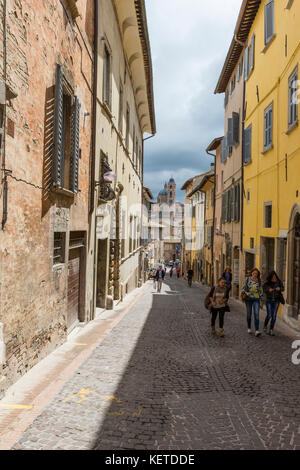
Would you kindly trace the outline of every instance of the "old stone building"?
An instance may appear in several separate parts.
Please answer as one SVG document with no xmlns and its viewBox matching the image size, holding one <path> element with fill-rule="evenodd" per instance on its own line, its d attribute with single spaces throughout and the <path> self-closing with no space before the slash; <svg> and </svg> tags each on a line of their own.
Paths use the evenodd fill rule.
<svg viewBox="0 0 300 470">
<path fill-rule="evenodd" d="M 179 202 L 176 202 L 176 183 L 174 179 L 170 178 L 169 182 L 164 184 L 164 188 L 158 193 L 157 202 L 151 205 L 151 239 L 155 241 L 155 262 L 158 263 L 168 262 L 174 260 L 181 259 L 182 249 L 183 229 L 184 205 Z"/>
<path fill-rule="evenodd" d="M 98 20 L 97 83 L 97 93 L 95 159 L 95 170 L 94 177 L 95 185 L 91 237 L 95 259 L 92 263 L 96 265 L 95 286 L 95 305 L 100 309 L 109 309 L 129 292 L 140 285 L 141 277 L 141 229 L 143 182 L 143 161 L 144 133 L 156 134 L 153 94 L 151 54 L 147 26 L 146 14 L 144 1 L 124 0 L 99 0 Z M 111 182 L 107 182 L 107 174 L 112 176 Z"/>
<path fill-rule="evenodd" d="M 92 133 L 94 14 L 92 0 L 69 0 L 38 2 L 31 0 L 1 0 L 1 12 L 1 143 L 1 155 L 2 171 L 0 201 L 2 224 L 0 235 L 0 321 L 1 365 L 0 392 L 43 357 L 64 341 L 68 332 L 80 321 L 88 321 L 92 316 L 91 302 L 93 289 L 87 274 L 87 261 L 89 254 L 89 197 Z"/>
<path fill-rule="evenodd" d="M 50 0 L 41 3 L 30 0 L 0 0 L 1 17 L 0 86 L 0 137 L 2 172 L 0 195 L 2 226 L 0 236 L 0 393 L 37 362 L 65 341 L 69 332 L 80 322 L 87 322 L 95 317 L 97 307 L 110 308 L 143 281 L 141 234 L 144 133 L 155 134 L 151 57 L 144 1 L 122 0 Z"/>
</svg>

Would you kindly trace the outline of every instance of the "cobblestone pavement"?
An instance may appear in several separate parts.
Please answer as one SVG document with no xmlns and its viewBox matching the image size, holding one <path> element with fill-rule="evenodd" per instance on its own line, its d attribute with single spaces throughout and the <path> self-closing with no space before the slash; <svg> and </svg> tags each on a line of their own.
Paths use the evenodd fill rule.
<svg viewBox="0 0 300 470">
<path fill-rule="evenodd" d="M 300 449 L 300 367 L 291 364 L 292 338 L 278 332 L 275 338 L 263 334 L 259 339 L 247 334 L 244 306 L 235 306 L 225 319 L 225 338 L 210 336 L 209 313 L 202 307 L 207 290 L 198 286 L 188 287 L 185 281 L 173 279 L 165 283 L 161 294 L 155 294 L 151 283 L 147 288 L 146 292 L 65 385 L 25 432 L 13 449 L 149 449 L 153 450 L 238 449 Z"/>
</svg>

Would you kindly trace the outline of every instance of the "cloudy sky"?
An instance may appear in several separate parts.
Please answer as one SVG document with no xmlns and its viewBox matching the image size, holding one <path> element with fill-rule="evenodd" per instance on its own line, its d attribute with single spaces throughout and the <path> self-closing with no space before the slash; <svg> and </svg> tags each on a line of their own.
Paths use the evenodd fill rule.
<svg viewBox="0 0 300 470">
<path fill-rule="evenodd" d="M 154 76 L 154 86 L 157 132 L 155 137 L 145 142 L 145 175 L 144 184 L 151 189 L 155 198 L 166 180 L 173 176 L 179 190 L 184 182 L 192 176 L 208 170 L 212 159 L 204 152 L 209 143 L 215 138 L 223 135 L 224 117 L 224 95 L 214 95 L 214 90 L 232 39 L 235 25 L 242 0 L 211 0 L 207 2 L 203 0 L 146 0 L 148 23 L 151 46 Z M 184 192 L 178 191 L 177 199 L 183 201 Z"/>
</svg>

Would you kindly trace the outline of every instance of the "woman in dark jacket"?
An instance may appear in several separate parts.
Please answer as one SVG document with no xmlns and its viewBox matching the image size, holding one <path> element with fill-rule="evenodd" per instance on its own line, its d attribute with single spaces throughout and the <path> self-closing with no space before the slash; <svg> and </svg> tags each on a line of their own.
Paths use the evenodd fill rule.
<svg viewBox="0 0 300 470">
<path fill-rule="evenodd" d="M 267 314 L 264 325 L 264 331 L 267 332 L 267 328 L 270 318 L 271 320 L 269 334 L 274 337 L 274 332 L 273 332 L 276 320 L 279 305 L 282 299 L 282 292 L 284 291 L 284 287 L 282 282 L 279 278 L 275 271 L 272 271 L 267 278 L 267 279 L 263 286 L 264 294 L 265 292 L 267 300 L 266 302 Z"/>
</svg>

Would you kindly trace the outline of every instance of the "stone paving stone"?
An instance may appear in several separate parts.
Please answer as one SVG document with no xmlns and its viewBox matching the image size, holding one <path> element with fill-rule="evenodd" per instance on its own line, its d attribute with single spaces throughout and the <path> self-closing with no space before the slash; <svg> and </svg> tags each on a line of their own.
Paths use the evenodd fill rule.
<svg viewBox="0 0 300 470">
<path fill-rule="evenodd" d="M 275 338 L 264 335 L 259 339 L 247 334 L 245 307 L 235 305 L 225 319 L 225 338 L 210 335 L 210 314 L 203 307 L 207 289 L 197 286 L 188 289 L 186 282 L 174 280 L 165 282 L 162 294 L 155 294 L 150 284 L 146 294 L 141 297 L 109 335 L 70 379 L 25 432 L 13 449 L 149 449 L 153 450 L 240 449 L 295 449 L 300 447 L 300 397 L 299 392 L 300 368 L 291 363 L 291 349 L 292 339 L 278 332 Z"/>
</svg>

